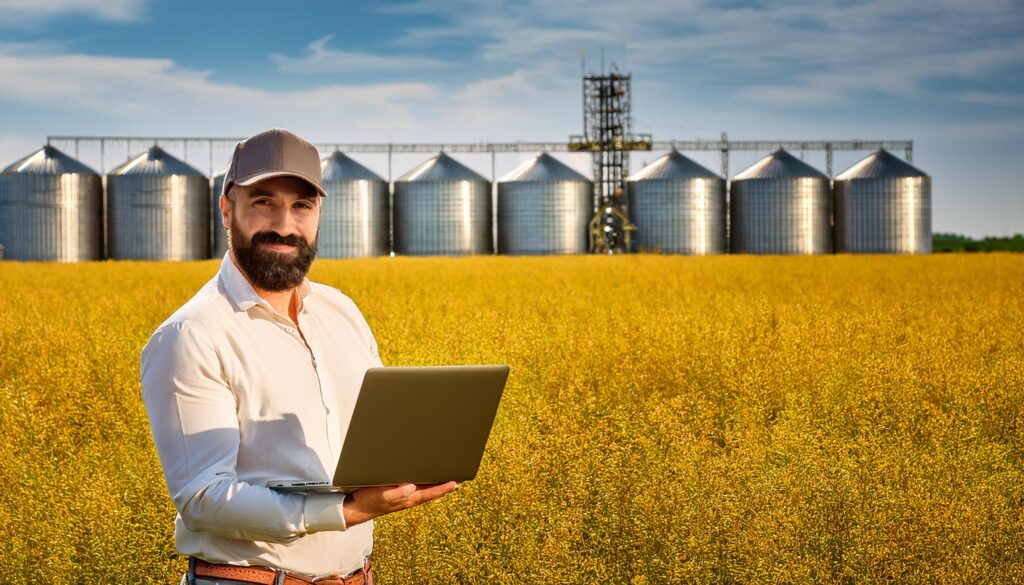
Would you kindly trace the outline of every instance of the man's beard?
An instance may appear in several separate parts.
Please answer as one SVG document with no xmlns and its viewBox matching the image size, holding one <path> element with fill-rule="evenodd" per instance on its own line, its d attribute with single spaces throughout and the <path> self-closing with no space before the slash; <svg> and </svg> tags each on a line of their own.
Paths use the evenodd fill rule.
<svg viewBox="0 0 1024 585">
<path fill-rule="evenodd" d="M 288 290 L 299 285 L 305 277 L 317 252 L 317 240 L 311 245 L 300 235 L 281 236 L 273 231 L 258 232 L 246 240 L 232 217 L 231 224 L 230 241 L 236 259 L 254 285 L 261 290 L 276 292 Z M 296 255 L 275 252 L 262 247 L 263 244 L 283 244 L 297 246 Z"/>
</svg>

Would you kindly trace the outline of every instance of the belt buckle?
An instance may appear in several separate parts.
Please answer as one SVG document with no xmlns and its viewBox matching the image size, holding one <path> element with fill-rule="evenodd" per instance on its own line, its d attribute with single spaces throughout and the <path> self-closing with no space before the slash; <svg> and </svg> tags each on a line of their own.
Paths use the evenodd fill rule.
<svg viewBox="0 0 1024 585">
<path fill-rule="evenodd" d="M 313 577 L 308 582 L 314 585 L 327 582 L 344 584 L 349 579 L 354 577 L 360 573 L 356 572 L 346 577 L 337 574 L 333 576 L 330 575 L 321 577 Z"/>
</svg>

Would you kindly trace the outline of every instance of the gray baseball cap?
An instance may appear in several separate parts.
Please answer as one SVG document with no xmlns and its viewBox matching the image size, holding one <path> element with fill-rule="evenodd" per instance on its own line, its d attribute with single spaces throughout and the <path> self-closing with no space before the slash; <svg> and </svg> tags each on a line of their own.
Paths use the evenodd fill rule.
<svg viewBox="0 0 1024 585">
<path fill-rule="evenodd" d="M 238 143 L 235 148 L 225 176 L 223 187 L 223 195 L 228 193 L 233 184 L 249 186 L 266 179 L 281 176 L 291 176 L 304 180 L 316 189 L 321 196 L 328 196 L 322 185 L 322 174 L 319 154 L 315 146 L 288 130 L 276 128 L 258 133 Z"/>
</svg>

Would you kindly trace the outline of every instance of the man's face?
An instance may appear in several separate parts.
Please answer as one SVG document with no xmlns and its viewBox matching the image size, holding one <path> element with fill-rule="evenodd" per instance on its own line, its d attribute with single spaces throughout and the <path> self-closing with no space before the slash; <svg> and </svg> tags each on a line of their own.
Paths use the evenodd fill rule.
<svg viewBox="0 0 1024 585">
<path fill-rule="evenodd" d="M 315 189 L 305 181 L 292 177 L 274 177 L 249 186 L 233 185 L 228 198 L 222 197 L 220 202 L 222 213 L 229 228 L 231 249 L 240 266 L 258 289 L 274 292 L 288 290 L 300 284 L 308 272 L 317 250 L 318 225 L 321 207 L 320 198 Z"/>
</svg>

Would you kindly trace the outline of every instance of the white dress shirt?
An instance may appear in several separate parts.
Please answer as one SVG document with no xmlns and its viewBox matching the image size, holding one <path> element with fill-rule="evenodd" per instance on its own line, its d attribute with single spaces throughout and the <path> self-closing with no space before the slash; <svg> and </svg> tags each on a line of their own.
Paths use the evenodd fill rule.
<svg viewBox="0 0 1024 585">
<path fill-rule="evenodd" d="M 178 513 L 175 525 L 177 551 L 217 563 L 271 566 L 316 576 L 351 573 L 362 567 L 372 548 L 372 521 L 345 530 L 341 494 L 282 494 L 266 488 L 267 480 L 296 479 L 331 481 L 364 373 L 368 368 L 382 365 L 371 329 L 352 300 L 334 288 L 307 280 L 300 286 L 299 330 L 255 291 L 227 253 L 216 276 L 156 330 L 141 353 L 142 393 L 168 488 Z"/>
</svg>

